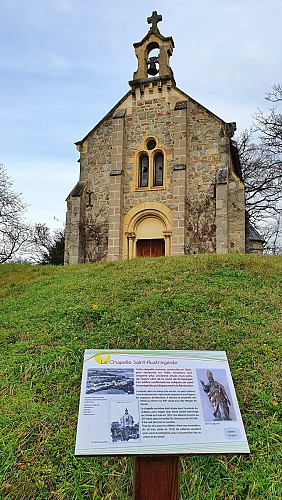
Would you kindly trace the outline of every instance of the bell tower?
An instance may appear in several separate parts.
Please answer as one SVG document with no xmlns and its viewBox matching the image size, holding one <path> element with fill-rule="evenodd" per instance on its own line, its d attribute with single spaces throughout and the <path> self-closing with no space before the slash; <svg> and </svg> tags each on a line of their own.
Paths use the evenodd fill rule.
<svg viewBox="0 0 282 500">
<path fill-rule="evenodd" d="M 158 23 L 162 20 L 162 16 L 153 11 L 151 16 L 147 18 L 147 21 L 151 26 L 145 37 L 139 42 L 133 44 L 138 62 L 138 67 L 133 76 L 133 80 L 129 81 L 129 85 L 131 86 L 133 95 L 135 97 L 136 89 L 140 89 L 141 96 L 144 92 L 145 87 L 149 86 L 151 89 L 156 85 L 161 93 L 164 84 L 169 89 L 172 85 L 176 85 L 173 74 L 173 72 L 169 64 L 170 58 L 173 52 L 174 44 L 172 37 L 164 37 L 160 32 L 158 28 Z"/>
</svg>

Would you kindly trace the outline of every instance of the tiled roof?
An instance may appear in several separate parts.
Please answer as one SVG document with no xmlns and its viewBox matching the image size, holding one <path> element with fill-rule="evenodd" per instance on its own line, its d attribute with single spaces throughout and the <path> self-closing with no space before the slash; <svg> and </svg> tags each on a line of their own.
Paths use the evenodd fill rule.
<svg viewBox="0 0 282 500">
<path fill-rule="evenodd" d="M 248 227 L 249 239 L 249 240 L 254 241 L 260 241 L 264 242 L 265 241 L 263 237 L 256 229 L 253 225 L 249 223 Z"/>
<path fill-rule="evenodd" d="M 78 181 L 74 188 L 73 189 L 70 194 L 70 196 L 77 197 L 81 196 L 81 195 L 86 184 L 86 182 L 84 181 Z"/>
</svg>

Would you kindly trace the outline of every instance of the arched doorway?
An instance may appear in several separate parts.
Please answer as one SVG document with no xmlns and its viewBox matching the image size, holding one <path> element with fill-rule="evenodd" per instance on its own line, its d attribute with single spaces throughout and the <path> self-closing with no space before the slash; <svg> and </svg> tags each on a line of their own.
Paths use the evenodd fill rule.
<svg viewBox="0 0 282 500">
<path fill-rule="evenodd" d="M 171 210 L 164 206 L 163 204 L 146 202 L 131 209 L 124 217 L 124 247 L 123 258 L 169 256 L 171 244 Z"/>
<path fill-rule="evenodd" d="M 163 221 L 157 216 L 144 216 L 136 225 L 136 257 L 156 257 L 165 256 L 165 242 L 164 231 L 165 229 Z"/>
</svg>

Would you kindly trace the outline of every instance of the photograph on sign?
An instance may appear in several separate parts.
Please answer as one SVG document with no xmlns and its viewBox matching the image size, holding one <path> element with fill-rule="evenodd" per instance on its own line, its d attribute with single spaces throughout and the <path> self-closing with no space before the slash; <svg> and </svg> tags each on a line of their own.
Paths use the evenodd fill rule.
<svg viewBox="0 0 282 500">
<path fill-rule="evenodd" d="M 86 394 L 134 394 L 134 369 L 118 369 L 96 368 L 89 368 L 87 373 Z"/>
<path fill-rule="evenodd" d="M 223 453 L 249 453 L 249 449 L 230 371 L 226 355 L 224 351 L 190 351 L 86 350 L 84 357 L 75 454 L 81 455 L 150 454 Z"/>
<path fill-rule="evenodd" d="M 225 420 L 236 420 L 234 408 L 225 370 L 221 369 L 217 369 L 212 372 L 209 370 L 198 369 L 196 370 L 198 381 L 200 384 L 200 396 L 203 412 L 204 421 Z"/>
<path fill-rule="evenodd" d="M 134 401 L 123 402 L 121 401 L 111 401 L 110 406 L 111 435 L 111 442 L 128 442 L 134 439 L 134 442 L 140 441 L 140 423 L 139 404 L 138 399 Z"/>
</svg>

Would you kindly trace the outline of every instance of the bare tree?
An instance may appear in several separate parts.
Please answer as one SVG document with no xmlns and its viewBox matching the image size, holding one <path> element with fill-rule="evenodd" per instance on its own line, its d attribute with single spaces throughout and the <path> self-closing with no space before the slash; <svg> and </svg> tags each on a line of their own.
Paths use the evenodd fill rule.
<svg viewBox="0 0 282 500">
<path fill-rule="evenodd" d="M 65 228 L 56 230 L 52 233 L 48 227 L 44 224 L 39 223 L 34 226 L 28 249 L 29 256 L 29 260 L 39 264 L 62 265 L 64 261 Z"/>
<path fill-rule="evenodd" d="M 282 85 L 278 84 L 273 86 L 271 91 L 266 94 L 266 100 L 277 104 L 270 109 L 268 114 L 264 114 L 260 109 L 254 116 L 255 124 L 255 129 L 259 134 L 260 139 L 272 154 L 279 158 L 281 164 L 282 142 L 282 115 L 279 111 L 277 103 L 280 103 L 282 100 Z"/>
<path fill-rule="evenodd" d="M 28 206 L 24 203 L 20 194 L 12 191 L 12 182 L 8 175 L 4 166 L 0 163 L 0 263 L 4 263 L 12 259 L 19 251 L 23 249 L 30 237 L 30 227 L 24 222 L 24 214 Z"/>
<path fill-rule="evenodd" d="M 272 90 L 266 94 L 266 99 L 269 101 L 275 102 L 282 101 L 282 85 L 280 84 L 275 84 L 274 86 L 273 84 Z"/>
<path fill-rule="evenodd" d="M 266 94 L 266 100 L 275 104 L 266 113 L 259 109 L 257 113 L 253 115 L 253 125 L 249 131 L 244 131 L 237 140 L 237 143 L 245 186 L 246 196 L 246 207 L 249 217 L 250 222 L 256 226 L 263 234 L 265 238 L 265 248 L 267 252 L 272 247 L 272 253 L 276 253 L 279 249 L 281 245 L 281 224 L 282 202 L 282 115 L 279 110 L 279 106 L 282 101 L 282 84 L 277 84 L 272 87 L 271 91 Z"/>
<path fill-rule="evenodd" d="M 246 206 L 251 222 L 255 224 L 264 219 L 274 216 L 279 210 L 279 203 L 281 200 L 282 178 L 282 165 L 280 155 L 274 154 L 264 141 L 258 141 L 252 128 L 250 131 L 245 130 L 238 139 L 237 144 L 245 187 L 246 199 Z"/>
<path fill-rule="evenodd" d="M 281 255 L 282 253 L 282 213 L 277 213 L 262 229 L 262 233 L 265 239 L 264 252 L 267 254 L 272 254 L 272 255 L 276 254 Z"/>
</svg>

